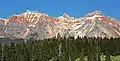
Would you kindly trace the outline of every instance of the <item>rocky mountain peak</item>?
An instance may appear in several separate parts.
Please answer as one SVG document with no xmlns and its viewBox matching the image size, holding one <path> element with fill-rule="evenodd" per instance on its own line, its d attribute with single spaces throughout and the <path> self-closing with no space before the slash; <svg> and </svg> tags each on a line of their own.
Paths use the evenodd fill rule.
<svg viewBox="0 0 120 61">
<path fill-rule="evenodd" d="M 65 14 L 64 12 L 63 17 L 68 18 L 72 17 L 66 13 Z"/>
<path fill-rule="evenodd" d="M 104 14 L 100 11 L 98 10 L 93 11 L 91 14 L 100 15 Z"/>
<path fill-rule="evenodd" d="M 81 36 L 96 37 L 120 37 L 120 21 L 117 20 L 104 15 L 101 11 L 96 10 L 92 12 L 85 15 L 85 17 L 77 18 L 72 17 L 66 13 L 62 14 L 64 15 L 56 18 L 51 16 L 48 16 L 47 14 L 39 12 L 40 11 L 27 11 L 21 14 L 15 15 L 12 16 L 7 18 L 8 19 L 0 19 L 0 36 L 5 36 L 11 38 L 22 38 L 24 39 L 30 36 L 30 35 L 35 33 L 37 38 L 34 39 L 39 39 L 50 38 L 56 36 L 58 33 L 63 36 L 65 35 L 69 36 L 71 35 L 76 37 L 78 36 L 83 37 Z"/>
<path fill-rule="evenodd" d="M 85 17 L 90 17 L 96 15 L 103 16 L 104 15 L 101 11 L 97 10 L 94 11 L 85 15 Z"/>
</svg>

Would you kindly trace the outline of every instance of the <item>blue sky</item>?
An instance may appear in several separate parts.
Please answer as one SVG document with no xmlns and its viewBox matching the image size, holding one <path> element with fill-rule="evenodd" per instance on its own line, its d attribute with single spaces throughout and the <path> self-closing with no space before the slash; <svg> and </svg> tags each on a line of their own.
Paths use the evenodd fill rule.
<svg viewBox="0 0 120 61">
<path fill-rule="evenodd" d="M 72 16 L 76 17 L 80 17 L 85 15 L 85 14 L 93 11 L 94 10 L 100 10 L 106 15 L 108 15 L 116 18 L 120 20 L 120 1 L 118 0 L 0 0 L 0 17 L 5 18 L 6 18 L 14 14 L 17 14 L 22 13 L 26 10 L 38 10 L 47 14 L 51 16 L 59 16 L 64 14 L 62 13 L 66 13 L 65 12 Z"/>
</svg>

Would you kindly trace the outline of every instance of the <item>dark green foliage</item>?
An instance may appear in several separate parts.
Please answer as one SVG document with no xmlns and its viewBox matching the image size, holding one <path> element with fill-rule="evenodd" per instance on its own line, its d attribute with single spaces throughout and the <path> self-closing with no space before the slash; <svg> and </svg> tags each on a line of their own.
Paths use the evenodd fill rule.
<svg viewBox="0 0 120 61">
<path fill-rule="evenodd" d="M 109 38 L 104 38 L 98 37 L 100 38 L 90 37 L 86 37 L 82 38 L 78 37 L 77 39 L 74 39 L 74 37 L 65 38 L 64 36 L 64 38 L 58 37 L 59 38 L 55 38 L 40 40 L 28 40 L 28 42 L 25 42 L 17 44 L 12 43 L 8 44 L 0 44 L 0 61 L 74 61 L 79 58 L 80 61 L 85 61 L 85 57 L 87 57 L 87 61 L 101 61 L 101 60 L 100 56 L 103 55 L 107 56 L 105 57 L 106 61 L 111 61 L 111 56 L 115 56 L 120 55 L 120 38 L 113 38 L 107 39 Z"/>
</svg>

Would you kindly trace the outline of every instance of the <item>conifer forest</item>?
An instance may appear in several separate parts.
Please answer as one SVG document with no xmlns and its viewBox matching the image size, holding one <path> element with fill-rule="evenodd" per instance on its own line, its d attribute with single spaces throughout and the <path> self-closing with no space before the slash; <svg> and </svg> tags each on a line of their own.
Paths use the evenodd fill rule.
<svg viewBox="0 0 120 61">
<path fill-rule="evenodd" d="M 96 37 L 98 38 L 92 37 L 86 37 L 80 38 L 82 37 L 77 37 L 76 39 L 73 37 L 65 38 L 67 37 L 58 37 L 56 38 L 51 38 L 42 40 L 38 40 L 30 39 L 26 41 L 28 42 L 14 43 L 5 44 L 1 43 L 0 46 L 0 61 L 113 61 L 117 61 L 115 57 L 114 59 L 113 57 L 120 56 L 120 38 L 108 38 L 104 37 L 106 38 Z M 104 60 L 103 59 L 104 57 Z"/>
</svg>

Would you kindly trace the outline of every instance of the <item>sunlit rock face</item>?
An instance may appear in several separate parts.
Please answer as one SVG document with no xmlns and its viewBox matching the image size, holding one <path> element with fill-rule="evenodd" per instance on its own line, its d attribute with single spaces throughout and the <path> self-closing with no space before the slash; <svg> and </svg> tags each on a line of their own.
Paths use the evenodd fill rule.
<svg viewBox="0 0 120 61">
<path fill-rule="evenodd" d="M 36 11 L 27 11 L 21 14 L 15 15 L 14 15 L 6 19 L 0 19 L 0 37 L 5 37 L 9 38 L 14 39 L 20 38 L 25 39 L 32 35 L 33 37 L 34 35 L 35 39 L 39 39 L 50 38 L 54 37 L 59 33 L 61 37 L 65 36 L 67 37 L 71 36 L 78 37 L 76 36 L 84 37 L 82 36 L 93 37 L 120 37 L 120 21 L 119 21 L 114 18 L 109 17 L 104 15 L 102 12 L 98 11 L 94 11 L 91 13 L 89 13 L 82 17 L 78 18 L 71 17 L 71 16 L 65 13 L 64 12 L 63 16 L 57 17 L 48 16 L 47 14 Z"/>
<path fill-rule="evenodd" d="M 5 21 L 6 21 L 6 26 L 4 27 L 2 25 L 2 22 L 0 27 L 2 28 L 5 28 L 5 31 L 3 32 L 6 32 L 6 36 L 12 38 L 21 38 L 25 39 L 26 38 L 30 35 L 35 33 L 37 37 L 36 39 L 41 39 L 54 37 L 55 36 L 58 29 L 57 28 L 55 23 L 54 22 L 58 20 L 54 18 L 49 16 L 46 14 L 40 12 L 32 11 L 28 11 L 26 12 L 18 15 L 14 15 L 3 21 Z M 3 22 L 3 23 L 4 25 L 5 23 Z"/>
<path fill-rule="evenodd" d="M 60 19 L 58 20 L 63 20 L 67 22 L 63 22 L 61 23 L 62 25 L 61 24 L 62 28 L 60 28 L 64 30 L 65 31 L 61 31 L 60 34 L 69 36 L 73 36 L 78 37 L 76 36 L 84 37 L 82 36 L 93 37 L 120 37 L 120 23 L 119 21 L 115 19 L 104 15 L 102 12 L 98 11 L 94 11 L 91 13 L 86 14 L 84 17 L 78 18 L 69 17 L 71 16 L 67 15 L 67 17 L 63 15 L 64 16 L 57 17 Z"/>
</svg>

